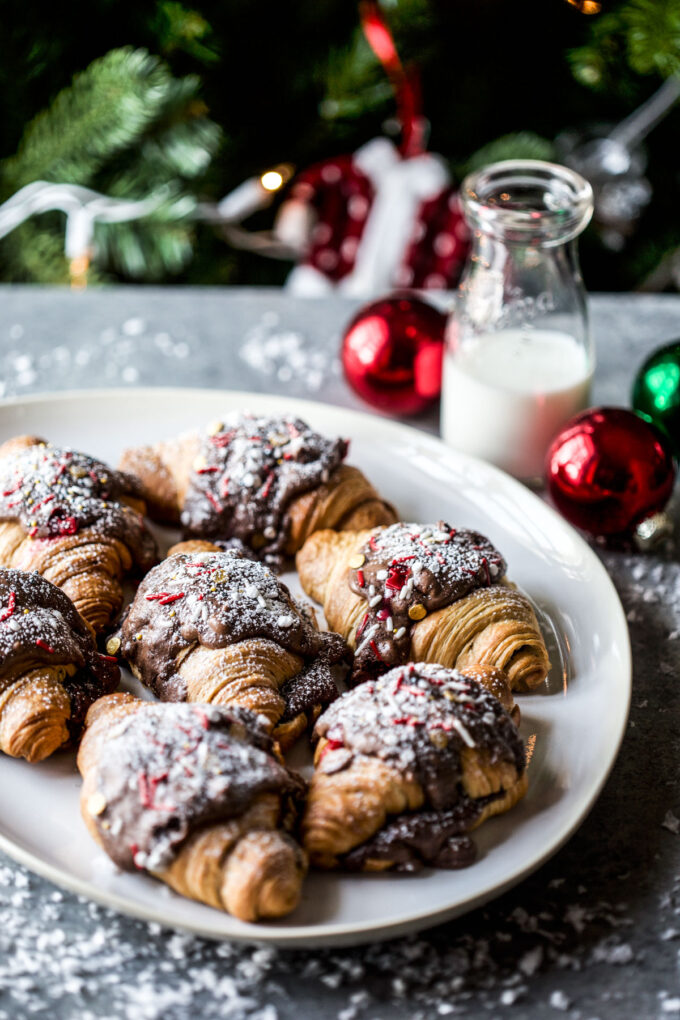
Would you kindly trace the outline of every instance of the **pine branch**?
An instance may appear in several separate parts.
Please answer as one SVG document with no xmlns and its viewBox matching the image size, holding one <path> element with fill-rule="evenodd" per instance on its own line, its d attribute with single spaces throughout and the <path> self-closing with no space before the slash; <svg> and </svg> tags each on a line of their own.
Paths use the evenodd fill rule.
<svg viewBox="0 0 680 1020">
<path fill-rule="evenodd" d="M 639 74 L 659 73 L 664 78 L 680 73 L 680 3 L 676 0 L 632 0 L 622 13 L 626 27 L 629 60 L 632 69 Z"/>
<path fill-rule="evenodd" d="M 666 78 L 680 73 L 680 0 L 629 0 L 619 8 L 594 20 L 589 41 L 586 45 L 572 51 L 568 55 L 575 78 L 584 85 L 603 91 L 630 92 L 630 70 L 639 75 L 657 74 Z"/>
<path fill-rule="evenodd" d="M 160 281 L 169 274 L 177 274 L 189 263 L 193 253 L 194 228 L 184 222 L 171 223 L 148 219 L 146 220 L 112 225 L 98 224 L 95 233 L 97 261 L 132 279 L 147 281 Z"/>
<path fill-rule="evenodd" d="M 210 25 L 200 12 L 186 8 L 180 3 L 173 0 L 162 0 L 158 4 L 157 12 L 152 24 L 157 34 L 161 50 L 166 56 L 179 49 L 205 64 L 213 63 L 219 59 L 219 51 Z"/>
<path fill-rule="evenodd" d="M 139 199 L 160 194 L 164 199 L 151 216 L 132 224 L 109 224 L 97 226 L 95 259 L 99 265 L 135 279 L 160 279 L 183 270 L 192 254 L 193 228 L 188 222 L 197 201 L 186 185 L 205 173 L 221 142 L 221 129 L 208 118 L 199 96 L 200 80 L 194 75 L 175 80 L 164 63 L 144 51 L 114 50 L 74 77 L 72 85 L 58 94 L 53 104 L 28 126 L 17 155 L 0 165 L 2 191 L 11 194 L 30 180 L 41 179 L 83 184 L 112 197 Z M 63 252 L 64 217 L 48 213 L 3 241 L 3 252 L 11 277 L 49 283 L 68 279 L 68 269 Z"/>
<path fill-rule="evenodd" d="M 2 169 L 4 192 L 12 193 L 31 181 L 38 179 L 84 184 L 90 183 L 98 170 L 115 154 L 133 145 L 154 122 L 163 111 L 172 77 L 163 63 L 145 51 L 125 48 L 112 51 L 75 76 L 71 85 L 58 94 L 52 104 L 28 125 L 17 154 L 4 162 Z"/>
</svg>

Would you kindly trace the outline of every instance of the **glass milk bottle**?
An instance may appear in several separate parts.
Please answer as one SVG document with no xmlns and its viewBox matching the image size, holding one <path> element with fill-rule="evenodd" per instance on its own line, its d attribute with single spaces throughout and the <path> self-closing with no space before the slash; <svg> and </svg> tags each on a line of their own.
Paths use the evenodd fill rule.
<svg viewBox="0 0 680 1020">
<path fill-rule="evenodd" d="M 496 163 L 469 175 L 462 184 L 461 195 L 464 212 L 473 235 L 473 247 L 461 280 L 455 310 L 448 324 L 442 395 L 442 434 L 450 445 L 491 462 L 523 480 L 536 483 L 543 477 L 545 456 L 552 437 L 573 414 L 586 407 L 594 365 L 594 354 L 587 321 L 586 297 L 579 269 L 576 239 L 592 217 L 592 189 L 585 179 L 565 167 L 541 161 L 519 160 Z"/>
</svg>

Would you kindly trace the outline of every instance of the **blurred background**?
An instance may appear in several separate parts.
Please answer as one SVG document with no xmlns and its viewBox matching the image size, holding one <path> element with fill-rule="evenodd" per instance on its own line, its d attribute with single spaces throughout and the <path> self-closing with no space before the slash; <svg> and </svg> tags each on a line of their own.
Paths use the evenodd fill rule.
<svg viewBox="0 0 680 1020">
<path fill-rule="evenodd" d="M 4 119 L 0 136 L 0 203 L 0 277 L 4 282 L 81 283 L 283 284 L 294 263 L 308 259 L 315 223 L 329 224 L 347 242 L 347 178 L 369 204 L 375 198 L 352 155 L 379 137 L 404 151 L 404 118 L 410 115 L 420 137 L 415 146 L 439 155 L 452 195 L 466 171 L 504 157 L 555 159 L 580 169 L 595 185 L 596 215 L 581 243 L 582 270 L 589 290 L 677 290 L 680 285 L 679 127 L 680 0 L 521 0 L 384 0 L 380 7 L 343 0 L 296 0 L 295 4 L 252 0 L 156 0 L 72 0 L 69 4 L 40 5 L 39 17 L 17 0 L 0 0 L 5 42 L 0 71 Z M 442 283 L 454 286 L 461 261 L 452 260 Z M 57 195 L 35 181 L 68 186 Z M 319 164 L 335 170 L 319 176 Z"/>
</svg>

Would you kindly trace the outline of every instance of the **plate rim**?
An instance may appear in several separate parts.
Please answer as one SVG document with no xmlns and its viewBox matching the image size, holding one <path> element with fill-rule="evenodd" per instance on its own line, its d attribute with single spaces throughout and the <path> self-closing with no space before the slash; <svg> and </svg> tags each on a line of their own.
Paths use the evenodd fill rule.
<svg viewBox="0 0 680 1020">
<path fill-rule="evenodd" d="M 616 734 L 605 766 L 601 768 L 598 782 L 585 794 L 548 844 L 500 883 L 436 910 L 411 911 L 386 923 L 376 919 L 352 923 L 332 922 L 288 928 L 265 924 L 249 926 L 217 911 L 217 916 L 245 926 L 242 930 L 222 932 L 201 924 L 170 919 L 161 907 L 155 909 L 71 874 L 67 869 L 50 863 L 4 834 L 0 817 L 0 849 L 12 859 L 62 888 L 136 919 L 211 939 L 275 945 L 282 949 L 361 944 L 374 938 L 387 939 L 444 923 L 503 895 L 554 856 L 580 827 L 595 804 L 615 765 L 626 730 L 632 695 L 632 656 L 629 629 L 619 595 L 604 565 L 578 531 L 530 489 L 495 466 L 447 446 L 439 436 L 397 420 L 337 404 L 273 394 L 205 387 L 102 387 L 52 391 L 7 397 L 0 402 L 0 426 L 6 413 L 16 407 L 103 399 L 113 401 L 160 399 L 199 399 L 204 396 L 255 404 L 265 403 L 300 414 L 333 411 L 343 413 L 350 433 L 354 422 L 403 436 L 411 442 L 417 440 L 435 453 L 473 466 L 498 479 L 509 494 L 530 502 L 553 523 L 565 531 L 608 589 L 616 616 L 612 623 L 620 633 L 621 664 L 618 679 L 625 687 L 625 697 L 620 700 Z"/>
</svg>

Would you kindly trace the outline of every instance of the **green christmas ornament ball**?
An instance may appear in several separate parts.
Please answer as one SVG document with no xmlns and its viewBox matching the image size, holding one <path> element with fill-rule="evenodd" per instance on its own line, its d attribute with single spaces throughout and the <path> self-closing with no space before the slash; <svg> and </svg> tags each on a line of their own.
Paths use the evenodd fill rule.
<svg viewBox="0 0 680 1020">
<path fill-rule="evenodd" d="M 632 403 L 634 410 L 659 428 L 670 438 L 675 456 L 680 458 L 680 339 L 659 349 L 646 360 L 638 373 L 633 386 Z"/>
</svg>

